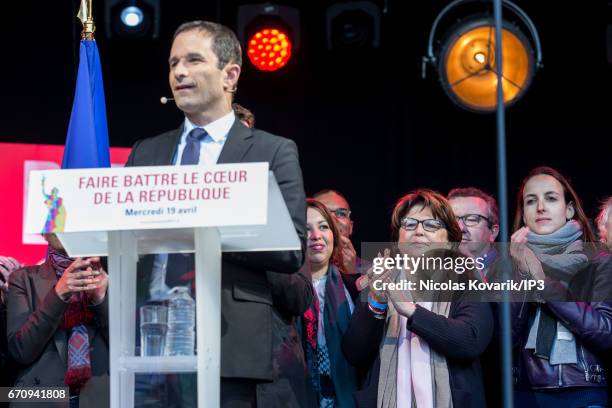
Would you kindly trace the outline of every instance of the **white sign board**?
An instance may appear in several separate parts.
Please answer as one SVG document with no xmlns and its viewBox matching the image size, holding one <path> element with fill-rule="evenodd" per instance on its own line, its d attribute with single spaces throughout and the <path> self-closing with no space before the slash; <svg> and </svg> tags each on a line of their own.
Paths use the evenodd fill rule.
<svg viewBox="0 0 612 408">
<path fill-rule="evenodd" d="M 160 229 L 190 227 L 260 225 L 267 223 L 268 177 L 268 163 L 239 163 L 210 166 L 158 166 L 119 168 L 75 169 L 36 171 L 30 173 L 25 231 L 29 233 Z"/>
</svg>

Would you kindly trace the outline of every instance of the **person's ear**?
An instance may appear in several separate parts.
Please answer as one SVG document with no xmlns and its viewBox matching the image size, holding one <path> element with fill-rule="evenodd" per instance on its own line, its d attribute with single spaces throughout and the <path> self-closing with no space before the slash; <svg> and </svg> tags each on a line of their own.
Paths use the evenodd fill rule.
<svg viewBox="0 0 612 408">
<path fill-rule="evenodd" d="M 499 225 L 497 224 L 493 224 L 490 229 L 491 229 L 491 233 L 490 240 L 491 243 L 495 242 L 496 239 L 499 233 Z"/>
<path fill-rule="evenodd" d="M 574 217 L 575 213 L 574 203 L 573 202 L 569 202 L 566 207 L 566 220 L 570 220 Z"/>
<path fill-rule="evenodd" d="M 223 80 L 223 86 L 225 91 L 231 92 L 235 92 L 241 71 L 241 67 L 236 64 L 229 63 L 224 67 Z"/>
</svg>

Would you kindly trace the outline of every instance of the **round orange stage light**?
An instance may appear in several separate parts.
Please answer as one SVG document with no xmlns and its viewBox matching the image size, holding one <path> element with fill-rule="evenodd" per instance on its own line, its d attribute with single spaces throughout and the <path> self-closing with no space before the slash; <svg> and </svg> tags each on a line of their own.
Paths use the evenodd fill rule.
<svg viewBox="0 0 612 408">
<path fill-rule="evenodd" d="M 489 21 L 481 21 L 461 29 L 447 41 L 442 50 L 439 70 L 443 86 L 447 94 L 460 105 L 474 111 L 487 112 L 495 110 L 497 97 L 497 63 L 495 59 L 496 46 L 495 39 L 495 28 Z M 505 26 L 502 31 L 502 52 L 503 60 L 502 67 L 503 71 L 502 84 L 505 105 L 509 106 L 518 100 L 528 88 L 534 73 L 533 51 L 529 43 L 523 36 L 521 32 Z"/>
<path fill-rule="evenodd" d="M 247 54 L 252 64 L 262 71 L 275 71 L 285 66 L 291 57 L 292 53 L 292 43 L 290 38 L 286 33 L 279 29 L 275 28 L 264 28 L 256 32 L 251 38 L 248 43 Z"/>
</svg>

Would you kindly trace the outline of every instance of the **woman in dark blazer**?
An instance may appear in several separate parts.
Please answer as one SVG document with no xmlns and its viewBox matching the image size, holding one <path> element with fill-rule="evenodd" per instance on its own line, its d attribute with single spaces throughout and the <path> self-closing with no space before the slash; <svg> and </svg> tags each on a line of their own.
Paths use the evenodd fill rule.
<svg viewBox="0 0 612 408">
<path fill-rule="evenodd" d="M 371 368 L 362 389 L 354 394 L 358 407 L 423 407 L 486 407 L 479 358 L 492 338 L 493 319 L 489 304 L 467 302 L 460 291 L 455 291 L 442 303 L 443 293 L 425 294 L 423 300 L 440 299 L 440 301 L 408 302 L 401 291 L 383 291 L 373 283 L 376 278 L 387 282 L 396 271 L 388 270 L 377 276 L 371 276 L 369 293 L 363 292 L 362 301 L 356 308 L 343 339 L 342 349 L 348 361 L 359 368 Z M 461 240 L 461 232 L 451 208 L 444 197 L 430 190 L 417 190 L 401 198 L 395 207 L 392 217 L 392 237 L 400 252 L 410 256 L 418 256 L 434 247 L 442 248 L 440 254 L 451 254 Z M 407 384 L 399 387 L 398 382 Z"/>
<path fill-rule="evenodd" d="M 21 367 L 17 376 L 15 387 L 69 387 L 71 400 L 64 402 L 47 402 L 45 407 L 78 407 L 80 400 L 81 406 L 107 407 L 109 399 L 108 377 L 109 365 L 108 338 L 108 306 L 106 292 L 109 277 L 99 264 L 99 258 L 78 259 L 74 260 L 67 256 L 55 235 L 46 235 L 49 247 L 45 263 L 21 269 L 11 274 L 7 302 L 7 326 L 8 348 L 11 355 Z M 21 402 L 15 405 L 21 408 L 29 405 Z M 32 403 L 32 407 L 39 407 L 40 403 Z"/>
</svg>

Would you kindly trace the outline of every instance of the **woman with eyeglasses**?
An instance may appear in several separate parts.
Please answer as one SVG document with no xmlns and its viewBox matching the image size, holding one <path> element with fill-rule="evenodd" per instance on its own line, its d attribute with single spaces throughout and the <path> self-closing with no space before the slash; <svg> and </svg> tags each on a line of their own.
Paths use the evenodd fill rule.
<svg viewBox="0 0 612 408">
<path fill-rule="evenodd" d="M 423 293 L 406 290 L 381 290 L 380 283 L 398 283 L 414 274 L 422 279 L 441 275 L 435 270 L 398 270 L 391 268 L 378 275 L 371 275 L 369 290 L 362 292 L 362 302 L 357 306 L 343 340 L 343 350 L 349 362 L 360 368 L 367 367 L 371 369 L 362 389 L 354 394 L 358 407 L 396 408 L 418 408 L 486 407 L 479 357 L 484 351 L 492 336 L 493 318 L 489 304 L 468 302 L 460 289 Z M 391 235 L 399 255 L 418 258 L 425 253 L 425 258 L 459 256 L 456 249 L 461 239 L 461 231 L 448 201 L 439 193 L 429 190 L 416 190 L 402 197 L 394 208 L 391 221 Z M 450 280 L 462 277 L 452 270 L 445 274 Z M 392 254 L 386 249 L 386 257 Z"/>
<path fill-rule="evenodd" d="M 546 288 L 535 295 L 534 303 L 513 303 L 513 338 L 515 346 L 515 406 L 546 407 L 608 407 L 607 372 L 602 354 L 612 346 L 612 304 L 608 303 L 611 285 L 612 265 L 610 256 L 588 250 L 587 244 L 594 241 L 594 235 L 576 192 L 563 175 L 548 166 L 532 169 L 519 188 L 514 226 L 515 231 L 511 238 L 511 254 L 515 268 L 524 278 L 543 280 Z"/>
<path fill-rule="evenodd" d="M 313 199 L 307 199 L 307 241 L 306 260 L 303 268 L 311 277 L 316 296 L 310 308 L 303 314 L 300 325 L 303 345 L 312 385 L 315 391 L 318 406 L 322 408 L 335 408 L 354 407 L 353 394 L 357 387 L 357 372 L 346 360 L 341 350 L 341 342 L 354 308 L 354 304 L 337 266 L 342 264 L 342 252 L 339 245 L 340 234 L 332 216 L 323 204 Z"/>
</svg>

